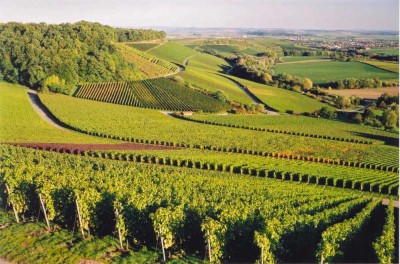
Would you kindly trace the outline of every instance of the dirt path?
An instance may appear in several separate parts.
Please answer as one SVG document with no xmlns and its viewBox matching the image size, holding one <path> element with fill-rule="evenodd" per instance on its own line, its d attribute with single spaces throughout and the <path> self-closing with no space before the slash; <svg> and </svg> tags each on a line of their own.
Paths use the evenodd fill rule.
<svg viewBox="0 0 400 264">
<path fill-rule="evenodd" d="M 183 61 L 183 64 L 185 67 L 188 66 L 189 60 L 198 54 L 194 54 L 196 55 L 193 55 L 187 58 Z"/>
<path fill-rule="evenodd" d="M 239 82 L 229 77 L 224 75 L 219 75 L 226 78 L 231 81 L 247 95 L 253 102 L 253 103 L 260 104 L 264 105 L 265 109 L 265 113 L 269 115 L 279 115 L 279 113 L 275 111 L 272 110 L 269 106 L 264 103 L 257 97 L 252 93 L 243 85 Z M 226 72 L 226 74 L 230 74 L 229 73 L 232 68 Z"/>
<path fill-rule="evenodd" d="M 148 52 L 161 46 L 165 44 L 166 43 L 168 42 L 166 41 L 165 41 L 161 43 L 160 44 L 149 49 L 144 52 Z"/>
<path fill-rule="evenodd" d="M 52 118 L 50 114 L 43 105 L 40 101 L 40 100 L 37 94 L 37 91 L 31 90 L 29 90 L 28 93 L 29 99 L 32 106 L 39 116 L 49 124 L 54 127 L 61 130 L 65 130 L 66 129 L 60 125 L 57 121 Z"/>
<path fill-rule="evenodd" d="M 0 264 L 11 264 L 11 262 L 10 262 L 4 258 L 0 258 Z"/>
</svg>

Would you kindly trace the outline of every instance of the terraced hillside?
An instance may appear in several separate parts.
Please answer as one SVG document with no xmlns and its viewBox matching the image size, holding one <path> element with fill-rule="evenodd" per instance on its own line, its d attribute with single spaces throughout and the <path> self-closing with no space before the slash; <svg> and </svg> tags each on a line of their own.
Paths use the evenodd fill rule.
<svg viewBox="0 0 400 264">
<path fill-rule="evenodd" d="M 116 44 L 118 49 L 121 53 L 126 61 L 135 65 L 135 68 L 140 72 L 140 76 L 138 76 L 138 79 L 144 79 L 161 77 L 179 72 L 179 67 L 167 61 L 158 58 L 149 54 L 136 49 L 122 43 Z"/>
</svg>

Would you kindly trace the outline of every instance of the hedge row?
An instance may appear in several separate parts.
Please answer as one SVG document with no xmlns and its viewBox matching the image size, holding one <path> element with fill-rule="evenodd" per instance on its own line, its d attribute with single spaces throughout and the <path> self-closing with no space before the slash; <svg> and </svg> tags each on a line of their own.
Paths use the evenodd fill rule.
<svg viewBox="0 0 400 264">
<path fill-rule="evenodd" d="M 324 139 L 338 141 L 354 143 L 365 144 L 371 145 L 373 142 L 365 140 L 361 140 L 349 138 L 338 137 L 322 135 L 306 133 L 302 132 L 287 131 L 283 130 L 268 128 L 253 127 L 241 125 L 230 124 L 220 123 L 204 120 L 198 120 L 191 118 L 187 116 L 178 115 L 174 113 L 172 116 L 183 120 L 190 121 L 198 123 L 205 124 L 235 128 L 245 129 L 259 131 L 275 133 L 291 135 L 308 137 Z"/>
<path fill-rule="evenodd" d="M 35 149 L 85 156 L 114 160 L 126 161 L 164 165 L 210 170 L 234 173 L 234 174 L 249 175 L 291 181 L 300 182 L 310 184 L 324 185 L 333 187 L 353 189 L 362 191 L 366 191 L 392 195 L 398 195 L 398 186 L 390 186 L 383 184 L 376 184 L 372 185 L 369 183 L 351 179 L 343 179 L 326 176 L 319 176 L 289 172 L 263 169 L 256 168 L 252 168 L 245 166 L 217 163 L 197 161 L 186 159 L 180 159 L 165 157 L 161 157 L 129 153 L 123 153 L 104 151 L 88 151 L 76 149 L 59 148 L 53 147 L 48 147 L 44 149 L 41 147 L 32 147 Z"/>
</svg>

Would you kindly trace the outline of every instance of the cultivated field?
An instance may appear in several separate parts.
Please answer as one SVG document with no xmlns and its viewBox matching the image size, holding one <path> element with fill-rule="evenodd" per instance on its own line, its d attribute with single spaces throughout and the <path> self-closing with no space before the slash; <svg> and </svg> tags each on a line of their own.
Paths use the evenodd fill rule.
<svg viewBox="0 0 400 264">
<path fill-rule="evenodd" d="M 361 98 L 370 99 L 376 99 L 380 97 L 383 93 L 387 93 L 391 95 L 398 95 L 399 93 L 399 87 L 391 87 L 387 88 L 381 88 L 361 89 L 347 89 L 333 90 L 335 89 L 329 90 L 330 95 L 331 94 L 346 96 L 356 96 Z"/>
<path fill-rule="evenodd" d="M 377 68 L 370 65 L 358 62 L 350 62 L 328 61 L 325 62 L 300 63 L 282 64 L 278 64 L 273 67 L 275 74 L 284 73 L 296 76 L 309 78 L 316 84 L 323 84 L 348 78 L 354 78 L 358 79 L 367 78 L 378 78 L 382 80 L 398 80 L 398 74 Z"/>
</svg>

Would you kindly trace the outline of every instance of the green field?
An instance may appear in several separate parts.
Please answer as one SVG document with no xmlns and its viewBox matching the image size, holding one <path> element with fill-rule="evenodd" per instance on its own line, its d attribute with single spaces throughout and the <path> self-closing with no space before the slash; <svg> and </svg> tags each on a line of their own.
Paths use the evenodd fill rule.
<svg viewBox="0 0 400 264">
<path fill-rule="evenodd" d="M 283 62 L 296 62 L 305 61 L 316 60 L 320 60 L 327 59 L 327 57 L 315 56 L 288 56 L 286 57 L 282 57 L 279 59 Z"/>
<path fill-rule="evenodd" d="M 181 45 L 175 42 L 170 41 L 162 45 L 161 46 L 151 50 L 149 53 L 163 59 L 173 62 L 181 64 L 183 64 L 184 60 L 194 55 L 198 54 L 197 52 L 183 45 Z"/>
<path fill-rule="evenodd" d="M 180 120 L 166 116 L 157 111 L 103 103 L 54 94 L 44 94 L 40 97 L 47 107 L 62 121 L 76 128 L 97 133 L 149 140 L 175 142 L 174 144 L 184 144 L 190 146 L 212 146 L 230 148 L 239 148 L 250 149 L 254 151 L 264 151 L 309 156 L 316 156 L 333 159 L 339 159 L 362 162 L 367 159 L 370 163 L 378 154 L 381 158 L 383 152 L 387 158 L 378 161 L 386 165 L 398 165 L 398 149 L 382 149 L 385 146 L 357 144 L 319 139 L 244 130 L 239 133 L 237 129 L 225 127 L 211 126 Z"/>
<path fill-rule="evenodd" d="M 362 52 L 372 53 L 388 55 L 399 55 L 399 49 L 398 47 L 394 47 L 392 48 L 376 48 L 364 51 Z"/>
<path fill-rule="evenodd" d="M 360 61 L 362 62 L 379 68 L 396 73 L 399 73 L 399 65 L 398 63 L 386 62 L 381 61 L 367 60 L 363 60 L 365 61 Z"/>
<path fill-rule="evenodd" d="M 316 84 L 323 84 L 348 78 L 364 79 L 367 78 L 378 78 L 382 80 L 398 80 L 398 74 L 379 69 L 373 66 L 358 62 L 349 62 L 329 61 L 324 62 L 297 63 L 285 64 L 278 64 L 273 67 L 275 74 L 285 73 L 305 78 L 309 78 Z"/>
<path fill-rule="evenodd" d="M 246 87 L 256 96 L 263 102 L 270 107 L 277 110 L 281 112 L 285 112 L 289 110 L 296 112 L 312 112 L 318 110 L 322 107 L 327 106 L 327 105 L 301 94 L 280 88 L 270 86 L 261 84 L 232 76 L 228 76 L 237 81 Z"/>
<path fill-rule="evenodd" d="M 80 133 L 58 129 L 45 122 L 35 111 L 29 102 L 29 98 L 27 93 L 28 89 L 22 86 L 0 82 L 0 142 L 41 142 L 80 143 L 115 143 L 116 141 L 110 139 L 106 139 L 91 137 Z"/>
</svg>

